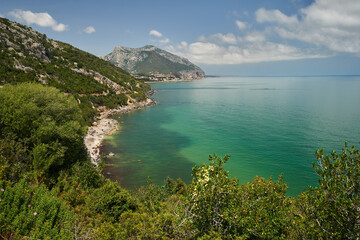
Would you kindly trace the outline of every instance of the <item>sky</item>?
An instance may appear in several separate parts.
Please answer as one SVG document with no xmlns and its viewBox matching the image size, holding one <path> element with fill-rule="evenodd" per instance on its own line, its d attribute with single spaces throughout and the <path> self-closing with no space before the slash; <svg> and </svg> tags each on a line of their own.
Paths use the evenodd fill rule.
<svg viewBox="0 0 360 240">
<path fill-rule="evenodd" d="M 123 46 L 135 48 L 147 45 L 153 45 L 188 59 L 203 68 L 207 75 L 241 75 L 252 76 L 275 75 L 348 75 L 360 74 L 360 0 L 354 0 L 211 0 L 183 0 L 179 1 L 161 0 L 105 0 L 101 1 L 65 0 L 58 1 L 46 0 L 0 0 L 0 16 L 29 26 L 53 39 L 68 43 L 80 49 L 101 57 L 111 52 L 115 46 Z"/>
</svg>

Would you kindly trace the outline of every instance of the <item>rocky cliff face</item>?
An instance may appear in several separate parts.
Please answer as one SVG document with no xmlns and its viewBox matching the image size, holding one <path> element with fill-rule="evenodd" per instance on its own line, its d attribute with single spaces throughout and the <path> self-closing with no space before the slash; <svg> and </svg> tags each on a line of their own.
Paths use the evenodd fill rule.
<svg viewBox="0 0 360 240">
<path fill-rule="evenodd" d="M 141 48 L 130 48 L 119 46 L 114 48 L 113 52 L 103 57 L 103 59 L 107 60 L 115 65 L 128 71 L 134 75 L 149 75 L 156 72 L 160 74 L 172 74 L 176 76 L 181 79 L 200 79 L 205 77 L 205 73 L 202 69 L 195 65 L 185 58 L 180 57 L 158 48 L 157 47 L 148 45 Z"/>
</svg>

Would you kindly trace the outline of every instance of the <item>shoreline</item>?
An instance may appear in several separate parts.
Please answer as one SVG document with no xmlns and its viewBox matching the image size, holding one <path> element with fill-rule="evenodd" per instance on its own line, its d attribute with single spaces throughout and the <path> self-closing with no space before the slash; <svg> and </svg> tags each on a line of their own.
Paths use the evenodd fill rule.
<svg viewBox="0 0 360 240">
<path fill-rule="evenodd" d="M 183 82 L 190 82 L 203 79 L 206 78 L 205 76 L 204 78 L 200 78 L 188 79 L 184 79 L 170 80 L 154 81 L 144 81 L 144 82 L 149 84 L 150 83 L 168 83 Z"/>
<path fill-rule="evenodd" d="M 112 109 L 108 109 L 100 113 L 100 115 L 97 120 L 93 124 L 93 125 L 89 127 L 86 135 L 84 138 L 84 143 L 86 147 L 92 163 L 96 166 L 98 166 L 100 159 L 100 148 L 102 144 L 104 137 L 111 135 L 118 130 L 118 125 L 119 125 L 118 121 L 112 118 L 112 116 L 117 114 L 130 112 L 131 111 L 144 108 L 156 104 L 154 100 L 148 98 L 144 101 L 139 102 L 131 105 L 124 106 Z"/>
</svg>

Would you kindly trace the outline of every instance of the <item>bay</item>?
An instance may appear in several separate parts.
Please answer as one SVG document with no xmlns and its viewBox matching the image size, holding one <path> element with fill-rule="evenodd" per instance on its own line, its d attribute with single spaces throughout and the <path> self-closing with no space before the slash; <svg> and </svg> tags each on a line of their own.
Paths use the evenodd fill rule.
<svg viewBox="0 0 360 240">
<path fill-rule="evenodd" d="M 312 168 L 312 162 L 316 161 L 314 153 L 317 148 L 323 148 L 327 154 L 332 150 L 341 151 L 345 141 L 352 145 L 359 146 L 360 136 L 360 93 L 360 76 L 323 76 L 321 77 L 214 77 L 190 82 L 158 83 L 150 84 L 158 91 L 153 97 L 159 104 L 148 108 L 115 117 L 121 124 L 121 130 L 106 138 L 102 149 L 104 153 L 114 152 L 115 156 L 108 158 L 104 173 L 112 179 L 119 181 L 121 185 L 127 188 L 133 188 L 146 184 L 148 175 L 155 184 L 162 184 L 167 175 L 175 179 L 180 178 L 189 183 L 191 179 L 191 169 L 196 164 L 207 163 L 208 155 L 215 153 L 219 156 L 231 155 L 226 167 L 232 177 L 237 177 L 242 184 L 250 181 L 256 176 L 277 179 L 281 173 L 289 186 L 288 195 L 297 195 L 308 186 L 317 186 L 317 177 Z"/>
</svg>

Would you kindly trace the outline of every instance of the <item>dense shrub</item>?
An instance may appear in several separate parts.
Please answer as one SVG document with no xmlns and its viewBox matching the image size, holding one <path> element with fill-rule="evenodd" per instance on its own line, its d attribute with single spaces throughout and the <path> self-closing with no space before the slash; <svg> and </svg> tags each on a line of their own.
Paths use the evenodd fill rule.
<svg viewBox="0 0 360 240">
<path fill-rule="evenodd" d="M 6 178 L 13 181 L 20 176 L 24 174 L 29 174 L 30 169 L 38 181 L 43 181 L 50 180 L 54 182 L 59 170 L 79 160 L 86 158 L 86 152 L 84 147 L 83 138 L 85 131 L 85 124 L 79 108 L 78 104 L 73 97 L 68 97 L 58 91 L 57 89 L 36 84 L 26 83 L 12 86 L 7 85 L 0 89 L 0 140 L 0 161 L 3 168 L 1 174 L 7 176 Z M 21 168 L 17 165 L 21 163 Z"/>
<path fill-rule="evenodd" d="M 306 192 L 302 193 L 298 200 L 299 209 L 299 213 L 302 217 L 301 226 L 298 230 L 299 235 L 301 234 L 304 238 L 341 239 L 360 239 L 360 233 L 360 158 L 359 151 L 352 146 L 350 149 L 346 142 L 342 152 L 339 156 L 334 150 L 330 155 L 323 156 L 323 149 L 315 151 L 318 160 L 317 164 L 314 163 L 313 167 L 319 177 L 319 187 L 315 188 L 310 188 Z"/>
<path fill-rule="evenodd" d="M 268 180 L 256 176 L 253 181 L 246 184 L 242 185 L 239 194 L 239 201 L 237 205 L 236 223 L 239 227 L 241 234 L 251 239 L 253 238 L 262 239 L 288 239 L 290 228 L 290 211 L 291 199 L 285 196 L 287 188 L 287 185 L 282 182 L 282 176 L 280 176 L 277 182 L 272 182 L 272 177 Z"/>
<path fill-rule="evenodd" d="M 137 203 L 129 193 L 129 192 L 120 187 L 117 183 L 108 180 L 102 187 L 98 188 L 91 192 L 91 195 L 88 200 L 88 206 L 93 212 L 98 213 L 105 215 L 106 221 L 113 223 L 119 221 L 121 214 L 127 211 L 132 211 L 137 209 Z"/>
<path fill-rule="evenodd" d="M 229 158 L 228 155 L 223 158 L 219 158 L 215 155 L 213 156 L 209 155 L 209 165 L 194 166 L 193 171 L 193 181 L 190 187 L 190 192 L 191 213 L 192 215 L 191 220 L 196 227 L 202 233 L 206 233 L 212 230 L 226 234 L 230 231 L 233 231 L 234 217 L 236 208 L 235 208 L 237 201 L 237 197 L 239 190 L 238 180 L 235 178 L 229 178 L 229 173 L 224 169 L 224 165 Z"/>
<path fill-rule="evenodd" d="M 263 178 L 256 177 L 253 181 L 239 187 L 237 178 L 229 178 L 229 173 L 224 169 L 224 165 L 230 157 L 228 155 L 221 159 L 215 155 L 209 157 L 209 165 L 194 166 L 193 171 L 194 179 L 190 186 L 191 191 L 189 196 L 190 206 L 189 210 L 191 213 L 189 220 L 199 231 L 199 236 L 205 239 L 222 236 L 226 238 L 236 236 L 245 239 L 287 239 L 289 232 L 289 224 L 290 200 L 285 196 L 287 187 L 282 181 L 282 175 L 277 182 L 272 182 L 271 177 L 268 181 Z"/>
<path fill-rule="evenodd" d="M 55 197 L 55 191 L 49 191 L 46 186 L 42 185 L 34 186 L 29 185 L 25 179 L 24 179 L 12 186 L 3 182 L 0 182 L 1 191 L 0 192 L 0 226 L 1 232 L 12 232 L 22 236 L 26 236 L 32 239 L 69 239 L 74 237 L 73 229 L 76 219 L 76 218 L 72 210 L 67 207 L 64 201 Z"/>
</svg>

